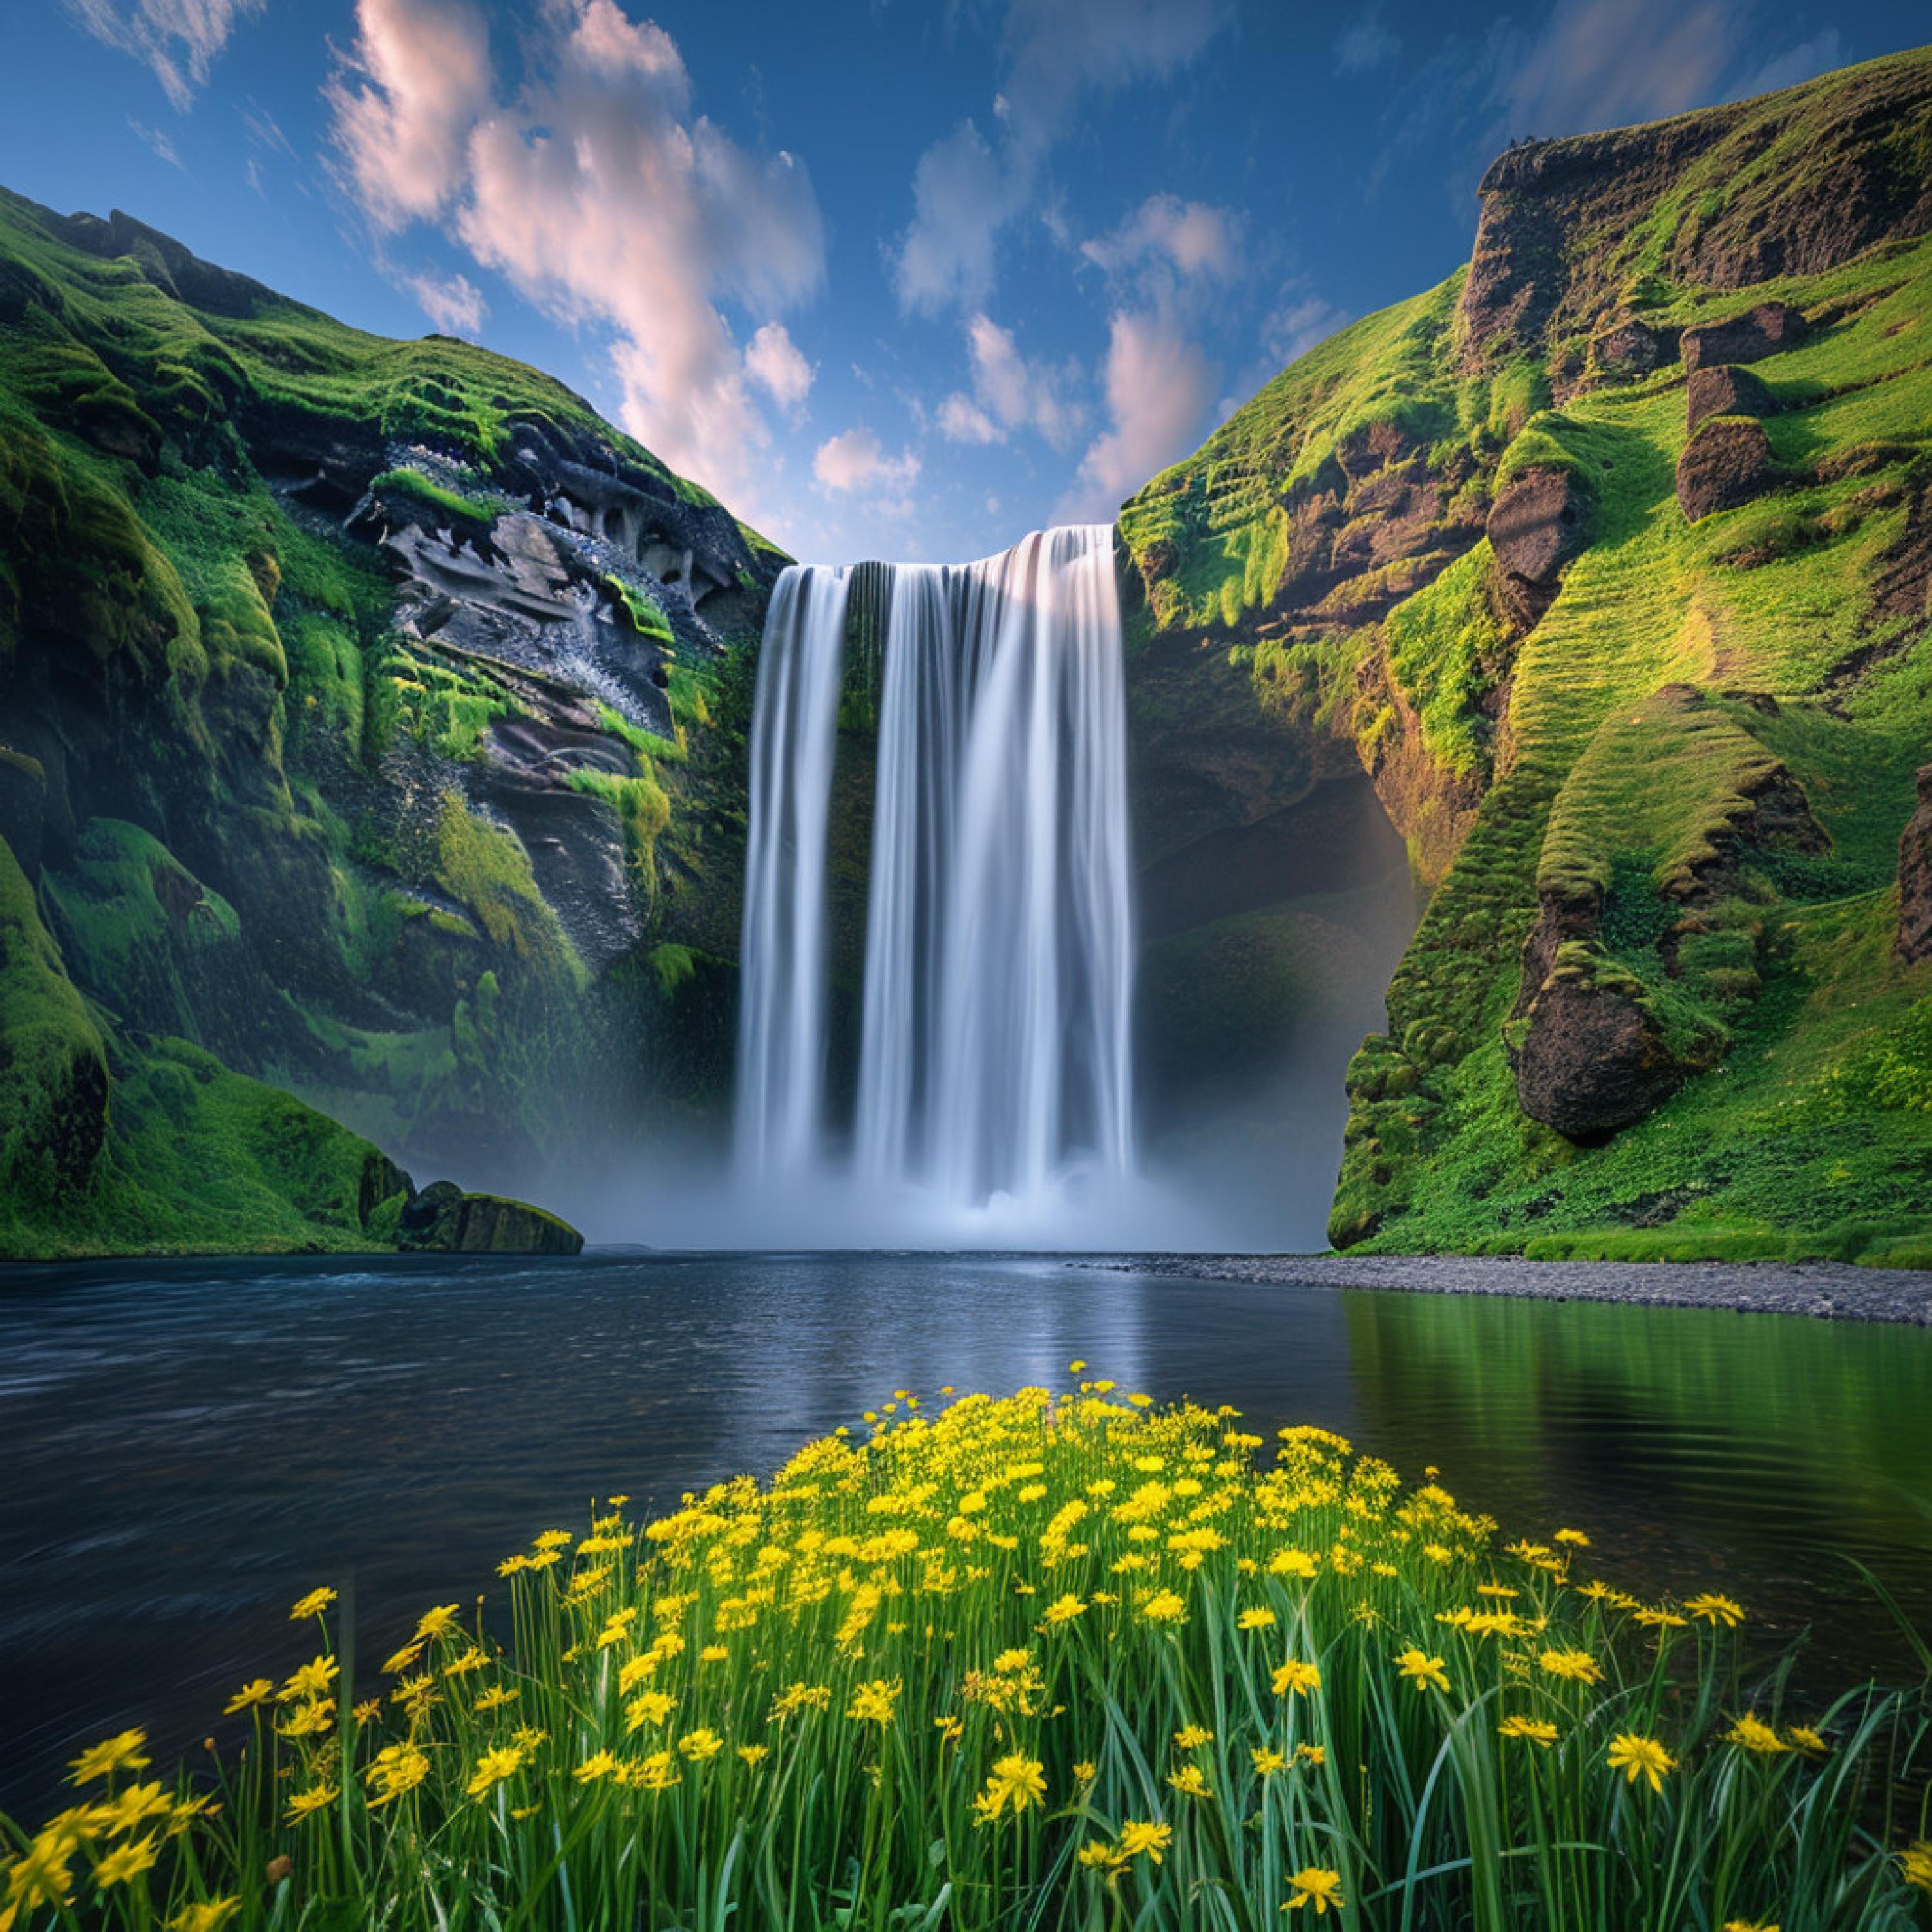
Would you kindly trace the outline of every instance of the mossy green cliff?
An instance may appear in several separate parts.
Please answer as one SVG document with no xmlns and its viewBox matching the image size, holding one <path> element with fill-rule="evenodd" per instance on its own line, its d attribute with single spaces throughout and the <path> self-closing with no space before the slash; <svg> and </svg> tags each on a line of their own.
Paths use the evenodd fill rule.
<svg viewBox="0 0 1932 1932">
<path fill-rule="evenodd" d="M 0 192 L 0 1252 L 409 1244 L 400 1161 L 542 1190 L 547 1175 L 630 1156 L 656 1132 L 701 1130 L 722 1107 L 745 808 L 743 752 L 752 660 L 778 554 L 556 382 L 468 344 L 369 337 L 210 264 L 126 216 L 65 218 Z M 509 1221 L 479 1207 L 468 1220 L 502 1246 Z"/>
<path fill-rule="evenodd" d="M 1142 848 L 1150 874 L 1194 871 L 1237 835 L 1316 810 L 1326 790 L 1366 772 L 1429 902 L 1388 992 L 1388 1028 L 1367 1039 L 1348 1071 L 1350 1121 L 1330 1234 L 1338 1246 L 1601 1256 L 1824 1255 L 1932 1264 L 1932 55 L 1922 50 L 1646 128 L 1511 148 L 1489 171 L 1472 262 L 1440 287 L 1348 327 L 1295 364 L 1121 511 Z"/>
</svg>

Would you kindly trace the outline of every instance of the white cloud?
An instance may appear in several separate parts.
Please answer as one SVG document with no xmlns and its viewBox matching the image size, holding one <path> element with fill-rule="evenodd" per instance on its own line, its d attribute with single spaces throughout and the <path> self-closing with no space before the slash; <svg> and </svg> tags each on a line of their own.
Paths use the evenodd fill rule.
<svg viewBox="0 0 1932 1932">
<path fill-rule="evenodd" d="M 1004 432 L 977 403 L 965 394 L 956 392 L 944 398 L 938 410 L 936 421 L 940 433 L 949 441 L 965 444 L 990 445 L 1004 441 Z"/>
<path fill-rule="evenodd" d="M 766 322 L 753 334 L 743 355 L 746 373 L 766 390 L 781 410 L 794 416 L 802 407 L 814 380 L 815 370 L 793 341 L 784 325 L 775 320 Z"/>
<path fill-rule="evenodd" d="M 926 149 L 914 170 L 913 218 L 892 260 L 893 280 L 902 308 L 926 313 L 985 307 L 995 285 L 997 244 L 1001 230 L 1034 206 L 1041 172 L 1052 148 L 1066 131 L 1084 94 L 1114 92 L 1138 80 L 1166 76 L 1196 58 L 1231 16 L 1230 0 L 1010 0 L 1001 34 L 1002 85 L 992 106 L 1000 136 L 998 152 L 970 118 Z"/>
<path fill-rule="evenodd" d="M 892 266 L 895 285 L 903 309 L 934 314 L 953 304 L 970 307 L 986 301 L 994 280 L 994 244 L 998 232 L 1023 206 L 1025 193 L 969 119 L 926 151 L 916 166 L 914 183 L 914 218 Z"/>
<path fill-rule="evenodd" d="M 1511 134 L 1551 138 L 1670 116 L 1714 100 L 1750 31 L 1746 0 L 1557 0 L 1546 28 L 1525 46 L 1510 50 L 1501 63 L 1493 100 L 1506 112 Z"/>
<path fill-rule="evenodd" d="M 1086 420 L 1084 410 L 1064 392 L 1078 375 L 1076 368 L 1058 371 L 1043 362 L 1024 357 L 1013 335 L 982 312 L 969 319 L 967 332 L 974 394 L 983 410 L 1004 430 L 1032 428 L 1057 450 L 1070 448 Z"/>
<path fill-rule="evenodd" d="M 1286 302 L 1265 319 L 1262 328 L 1262 344 L 1271 362 L 1282 367 L 1293 362 L 1352 320 L 1349 314 L 1319 296 L 1311 295 Z"/>
<path fill-rule="evenodd" d="M 1082 459 L 1076 479 L 1055 514 L 1057 519 L 1110 518 L 1124 498 L 1192 446 L 1214 396 L 1217 371 L 1172 316 L 1161 313 L 1122 311 L 1112 316 L 1104 382 L 1112 426 L 1092 442 Z"/>
<path fill-rule="evenodd" d="M 130 116 L 128 123 L 130 130 L 164 164 L 181 170 L 184 166 L 171 139 L 165 130 L 150 126 Z"/>
<path fill-rule="evenodd" d="M 1799 84 L 1845 64 L 1849 55 L 1838 29 L 1829 28 L 1763 64 L 1732 88 L 1726 98 L 1732 100 L 1742 100 Z"/>
<path fill-rule="evenodd" d="M 478 338 L 489 310 L 481 291 L 460 273 L 446 278 L 428 272 L 404 278 L 404 282 L 436 331 L 473 340 Z"/>
<path fill-rule="evenodd" d="M 921 465 L 917 454 L 908 448 L 896 458 L 887 455 L 876 435 L 870 430 L 860 426 L 834 436 L 820 445 L 814 457 L 814 475 L 828 488 L 843 493 L 876 488 L 904 489 L 917 478 Z"/>
<path fill-rule="evenodd" d="M 1152 259 L 1162 259 L 1183 276 L 1224 279 L 1233 273 L 1238 218 L 1226 210 L 1168 194 L 1151 196 L 1113 230 L 1083 243 L 1081 252 L 1086 258 L 1111 274 L 1119 274 Z"/>
<path fill-rule="evenodd" d="M 414 219 L 438 219 L 479 264 L 501 272 L 520 293 L 568 325 L 609 328 L 624 425 L 674 467 L 705 482 L 747 516 L 759 514 L 770 429 L 749 388 L 796 382 L 776 337 L 742 356 L 720 304 L 733 300 L 765 316 L 810 296 L 824 279 L 824 246 L 819 208 L 803 166 L 790 154 L 754 158 L 692 108 L 690 80 L 676 43 L 655 24 L 633 22 L 613 0 L 549 0 L 530 17 L 518 88 L 506 97 L 492 72 L 484 18 L 469 0 L 358 0 L 356 44 L 326 89 L 346 182 L 379 226 L 394 230 Z"/>
<path fill-rule="evenodd" d="M 143 62 L 150 68 L 175 108 L 184 112 L 241 20 L 261 13 L 266 0 L 65 0 L 69 10 L 86 30 L 105 44 Z"/>
<path fill-rule="evenodd" d="M 1394 60 L 1399 55 L 1402 44 L 1399 37 L 1383 26 L 1380 5 L 1371 4 L 1336 38 L 1334 50 L 1335 65 L 1339 73 L 1350 74 L 1368 71 Z"/>
</svg>

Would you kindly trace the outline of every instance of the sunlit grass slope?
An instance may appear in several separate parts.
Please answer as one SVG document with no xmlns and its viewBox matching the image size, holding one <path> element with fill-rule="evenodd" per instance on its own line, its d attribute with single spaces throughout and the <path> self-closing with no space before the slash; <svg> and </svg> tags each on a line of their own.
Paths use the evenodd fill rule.
<svg viewBox="0 0 1932 1932">
<path fill-rule="evenodd" d="M 886 1402 L 865 1441 L 838 1432 L 800 1451 L 767 1487 L 740 1478 L 641 1523 L 614 1496 L 585 1530 L 550 1529 L 500 1565 L 508 1600 L 428 1607 L 381 1666 L 352 1655 L 333 1589 L 321 1585 L 291 1612 L 317 1633 L 312 1662 L 238 1687 L 226 1708 L 250 1741 L 164 1774 L 134 1731 L 76 1760 L 73 1804 L 13 1843 L 0 1926 L 740 1927 L 1297 1927 L 1333 1917 L 1342 1927 L 1898 1928 L 1924 1925 L 1932 1878 L 1926 1780 L 1932 1720 L 1924 1694 L 1856 1688 L 1821 1708 L 1787 1700 L 1782 1673 L 1744 1682 L 1733 1633 L 1746 1608 L 1688 1578 L 1682 1600 L 1646 1604 L 1596 1574 L 1586 1532 L 1568 1525 L 1508 1547 L 1431 1479 L 1416 1487 L 1322 1430 L 1286 1429 L 1269 1460 L 1232 1410 L 1158 1406 L 1094 1378 L 1066 1393 Z"/>
<path fill-rule="evenodd" d="M 1932 968 L 1896 956 L 1898 841 L 1914 808 L 1913 771 L 1932 758 L 1932 648 L 1916 556 L 1932 493 L 1932 241 L 1894 237 L 1828 272 L 1709 288 L 1683 266 L 1713 235 L 1772 233 L 1810 162 L 1789 130 L 1825 128 L 1923 173 L 1927 113 L 1856 116 L 1865 91 L 1925 89 L 1922 50 L 1723 111 L 1728 131 L 1617 236 L 1564 236 L 1576 291 L 1543 338 L 1471 345 L 1461 310 L 1464 271 L 1431 293 L 1352 325 L 1301 358 L 1121 511 L 1121 536 L 1147 586 L 1137 644 L 1198 632 L 1200 652 L 1246 671 L 1262 712 L 1354 745 L 1433 892 L 1390 993 L 1388 1030 L 1370 1039 L 1352 1071 L 1348 1144 L 1330 1226 L 1336 1242 L 1398 1251 L 1489 1250 L 1543 1256 L 1834 1256 L 1877 1262 L 1932 1264 Z M 1603 896 L 1604 919 L 1577 967 L 1628 995 L 1686 1070 L 1676 1094 L 1602 1144 L 1577 1144 L 1526 1115 L 1510 1059 L 1525 942 L 1544 901 L 1584 882 Z M 1750 365 L 1768 390 L 1774 488 L 1744 507 L 1688 520 L 1675 489 L 1688 419 L 1677 332 L 1775 301 L 1803 311 L 1804 339 Z M 1479 514 L 1514 477 L 1546 470 L 1571 478 L 1589 529 L 1550 606 L 1526 632 L 1508 622 Z M 1724 845 L 1745 790 L 1781 765 L 1824 836 L 1809 853 L 1737 843 L 1687 936 L 1675 932 L 1694 867 Z M 1664 346 L 1654 369 L 1616 366 L 1605 345 L 1633 326 Z M 1431 524 L 1398 485 L 1440 492 Z M 1357 573 L 1326 589 L 1328 545 Z"/>
</svg>

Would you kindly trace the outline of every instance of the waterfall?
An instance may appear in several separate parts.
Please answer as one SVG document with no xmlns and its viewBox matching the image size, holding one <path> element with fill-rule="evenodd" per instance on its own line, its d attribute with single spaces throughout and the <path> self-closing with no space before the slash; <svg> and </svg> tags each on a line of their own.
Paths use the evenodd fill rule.
<svg viewBox="0 0 1932 1932">
<path fill-rule="evenodd" d="M 817 1162 L 823 1144 L 828 959 L 825 898 L 827 837 L 848 588 L 844 570 L 788 568 L 778 580 L 768 610 L 754 701 L 750 755 L 751 828 L 747 854 L 742 940 L 742 982 L 737 1076 L 736 1156 L 740 1172 L 756 1180 L 798 1177 Z"/>
<path fill-rule="evenodd" d="M 856 1096 L 850 1138 L 850 1171 L 870 1201 L 903 1190 L 957 1212 L 1000 1199 L 1039 1204 L 1076 1171 L 1124 1178 L 1132 1169 L 1130 1027 L 1133 947 L 1126 813 L 1124 680 L 1111 526 L 1095 525 L 1035 533 L 1001 555 L 962 566 L 892 566 L 886 588 Z M 799 569 L 782 578 L 768 620 L 754 720 L 752 833 L 742 951 L 744 1006 L 738 1098 L 739 1169 L 747 1178 L 807 1180 L 832 1168 L 834 1138 L 827 1117 L 826 836 L 842 664 L 844 574 Z"/>
</svg>

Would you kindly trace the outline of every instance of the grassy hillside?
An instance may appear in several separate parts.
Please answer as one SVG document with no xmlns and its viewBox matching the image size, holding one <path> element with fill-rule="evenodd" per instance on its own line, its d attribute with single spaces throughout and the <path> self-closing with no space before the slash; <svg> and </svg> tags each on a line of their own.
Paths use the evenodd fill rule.
<svg viewBox="0 0 1932 1932">
<path fill-rule="evenodd" d="M 32 1115 L 79 1055 L 100 1085 L 99 1132 L 42 1189 L 19 1131 L 0 1150 L 0 1251 L 320 1244 L 370 1238 L 337 1183 L 376 1140 L 402 1158 L 496 1178 L 635 1142 L 718 1102 L 726 959 L 734 945 L 749 663 L 778 553 L 553 380 L 469 344 L 370 337 L 206 262 L 125 216 L 63 218 L 0 191 L 0 835 L 14 882 L 0 970 L 33 980 L 32 1008 L 8 1003 L 0 1062 Z M 249 1076 L 304 1096 L 356 1131 L 321 1122 L 301 1173 L 264 1148 L 290 1136 Z"/>
<path fill-rule="evenodd" d="M 1436 291 L 1353 325 L 1298 362 L 1123 510 L 1120 529 L 1144 595 L 1135 651 L 1148 667 L 1180 635 L 1286 730 L 1354 748 L 1433 896 L 1389 993 L 1389 1028 L 1367 1040 L 1350 1071 L 1351 1124 L 1330 1238 L 1391 1251 L 1480 1249 L 1544 1255 L 1821 1255 L 1932 1263 L 1932 964 L 1900 952 L 1900 838 L 1914 812 L 1914 770 L 1932 758 L 1932 57 L 1920 52 L 1660 128 L 1513 151 L 1491 172 L 1474 263 Z"/>
</svg>

